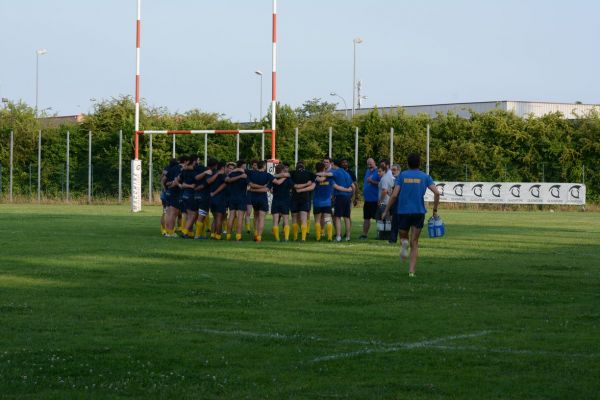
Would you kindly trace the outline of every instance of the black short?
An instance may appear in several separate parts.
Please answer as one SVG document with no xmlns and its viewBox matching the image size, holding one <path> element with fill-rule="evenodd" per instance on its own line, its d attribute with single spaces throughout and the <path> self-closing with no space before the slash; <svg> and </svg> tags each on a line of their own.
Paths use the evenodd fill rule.
<svg viewBox="0 0 600 400">
<path fill-rule="evenodd" d="M 292 198 L 290 209 L 292 213 L 305 212 L 310 212 L 311 207 L 311 203 L 310 200 L 302 199 L 294 199 Z"/>
<path fill-rule="evenodd" d="M 268 198 L 265 195 L 263 199 L 263 197 L 257 198 L 253 198 L 252 201 L 252 206 L 254 210 L 254 212 L 262 211 L 263 212 L 268 212 L 269 210 Z"/>
<path fill-rule="evenodd" d="M 375 219 L 378 207 L 378 203 L 376 202 L 364 202 L 363 207 L 363 219 L 366 220 Z"/>
<path fill-rule="evenodd" d="M 183 207 L 182 206 L 182 211 L 185 212 L 189 211 L 196 212 L 198 211 L 197 203 L 196 201 L 193 193 L 183 193 L 181 198 Z"/>
<path fill-rule="evenodd" d="M 341 217 L 350 218 L 351 210 L 351 196 L 342 196 L 338 195 L 335 197 L 334 208 L 334 217 Z"/>
<path fill-rule="evenodd" d="M 179 192 L 175 192 L 167 191 L 165 195 L 165 202 L 167 207 L 172 207 L 180 209 L 182 207 L 180 194 Z"/>
<path fill-rule="evenodd" d="M 409 231 L 410 227 L 414 227 L 420 229 L 422 229 L 424 225 L 425 214 L 397 214 L 398 224 L 398 229 L 404 231 Z"/>
<path fill-rule="evenodd" d="M 206 215 L 210 210 L 210 201 L 211 199 L 209 194 L 207 193 L 196 193 L 195 196 L 196 205 L 198 210 L 202 210 L 204 212 L 203 215 Z"/>
<path fill-rule="evenodd" d="M 314 214 L 332 214 L 332 210 L 331 206 L 319 207 L 314 206 L 313 209 Z"/>
<path fill-rule="evenodd" d="M 246 211 L 247 209 L 247 203 L 246 198 L 239 199 L 231 198 L 230 197 L 228 208 L 232 211 Z"/>
<path fill-rule="evenodd" d="M 271 214 L 281 214 L 288 215 L 290 211 L 290 200 L 283 200 L 273 199 L 271 206 Z"/>
<path fill-rule="evenodd" d="M 210 208 L 213 215 L 218 213 L 223 214 L 225 214 L 227 210 L 226 203 L 225 199 L 217 199 L 213 198 L 211 199 Z"/>
</svg>

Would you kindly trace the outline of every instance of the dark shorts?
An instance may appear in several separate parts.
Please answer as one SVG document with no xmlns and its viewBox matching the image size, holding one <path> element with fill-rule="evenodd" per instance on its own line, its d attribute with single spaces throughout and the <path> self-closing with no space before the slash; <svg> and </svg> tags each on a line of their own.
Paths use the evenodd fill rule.
<svg viewBox="0 0 600 400">
<path fill-rule="evenodd" d="M 252 206 L 255 212 L 261 211 L 266 212 L 270 211 L 269 210 L 268 198 L 265 196 L 266 197 L 254 198 L 252 200 Z"/>
<path fill-rule="evenodd" d="M 314 206 L 313 209 L 314 214 L 332 214 L 332 210 L 331 206 L 319 207 Z"/>
<path fill-rule="evenodd" d="M 218 213 L 225 214 L 227 210 L 226 205 L 226 200 L 224 199 L 217 199 L 213 198 L 211 199 L 210 208 L 211 212 L 214 214 Z"/>
<path fill-rule="evenodd" d="M 311 203 L 310 200 L 298 199 L 292 199 L 290 209 L 291 213 L 308 212 L 310 212 L 311 207 Z"/>
<path fill-rule="evenodd" d="M 349 218 L 351 213 L 351 196 L 342 196 L 336 195 L 334 203 L 334 217 L 342 217 Z"/>
<path fill-rule="evenodd" d="M 207 193 L 196 193 L 195 196 L 196 206 L 199 211 L 201 211 L 200 210 L 204 212 L 204 214 L 208 213 L 210 210 L 210 195 Z"/>
<path fill-rule="evenodd" d="M 229 209 L 233 211 L 246 211 L 247 207 L 247 202 L 246 198 L 242 198 L 238 199 L 231 198 L 229 201 Z"/>
<path fill-rule="evenodd" d="M 271 206 L 271 214 L 281 214 L 288 215 L 290 212 L 290 200 L 283 200 L 273 199 Z"/>
<path fill-rule="evenodd" d="M 185 212 L 189 211 L 196 212 L 198 211 L 197 203 L 195 199 L 195 197 L 193 193 L 183 193 L 181 198 L 182 202 L 182 211 Z"/>
<path fill-rule="evenodd" d="M 181 200 L 180 193 L 176 193 L 168 191 L 165 194 L 165 203 L 167 207 L 173 207 L 178 209 L 182 209 L 182 204 Z"/>
<path fill-rule="evenodd" d="M 423 228 L 424 224 L 425 214 L 397 214 L 398 224 L 398 229 L 404 231 L 409 231 L 410 227 L 414 227 L 419 229 Z"/>
<path fill-rule="evenodd" d="M 364 202 L 363 207 L 363 218 L 366 220 L 375 219 L 378 208 L 378 203 L 376 202 Z"/>
<path fill-rule="evenodd" d="M 166 201 L 166 193 L 163 189 L 163 191 L 161 191 L 160 198 L 163 208 L 164 209 L 165 209 L 169 206 L 168 205 Z"/>
</svg>

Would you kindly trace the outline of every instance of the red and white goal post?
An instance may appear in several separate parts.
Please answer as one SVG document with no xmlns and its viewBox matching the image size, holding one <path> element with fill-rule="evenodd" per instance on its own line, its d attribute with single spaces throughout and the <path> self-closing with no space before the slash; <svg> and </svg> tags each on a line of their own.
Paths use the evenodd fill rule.
<svg viewBox="0 0 600 400">
<path fill-rule="evenodd" d="M 142 169 L 141 160 L 139 160 L 139 135 L 183 135 L 196 134 L 211 135 L 232 134 L 236 135 L 245 134 L 271 134 L 271 157 L 267 163 L 267 168 L 270 173 L 274 172 L 275 165 L 279 163 L 276 158 L 276 92 L 277 30 L 277 0 L 272 0 L 273 9 L 272 16 L 272 91 L 271 114 L 271 129 L 267 130 L 262 129 L 260 130 L 139 130 L 140 101 L 140 59 L 141 37 L 141 0 L 137 0 L 136 45 L 136 66 L 135 89 L 135 127 L 134 150 L 134 158 L 131 162 L 131 207 L 133 212 L 139 212 L 142 208 Z"/>
</svg>

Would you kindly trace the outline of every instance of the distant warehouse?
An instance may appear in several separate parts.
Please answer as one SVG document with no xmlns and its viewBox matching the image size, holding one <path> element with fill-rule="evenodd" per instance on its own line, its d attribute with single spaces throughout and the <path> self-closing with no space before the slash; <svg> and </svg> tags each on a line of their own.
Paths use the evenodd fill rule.
<svg viewBox="0 0 600 400">
<path fill-rule="evenodd" d="M 493 110 L 513 111 L 518 117 L 525 117 L 531 115 L 536 117 L 540 117 L 547 114 L 559 112 L 563 114 L 566 119 L 575 119 L 578 117 L 584 116 L 593 110 L 600 111 L 600 105 L 594 104 L 566 103 L 511 101 L 498 101 L 440 104 L 386 107 L 378 107 L 377 110 L 382 114 L 392 113 L 401 108 L 409 115 L 426 114 L 434 118 L 438 113 L 445 114 L 451 111 L 461 117 L 469 118 L 472 112 L 479 113 L 483 113 Z M 355 114 L 364 114 L 372 111 L 375 108 L 362 108 L 355 110 Z M 349 114 L 351 110 L 338 110 L 338 112 L 343 112 Z"/>
</svg>

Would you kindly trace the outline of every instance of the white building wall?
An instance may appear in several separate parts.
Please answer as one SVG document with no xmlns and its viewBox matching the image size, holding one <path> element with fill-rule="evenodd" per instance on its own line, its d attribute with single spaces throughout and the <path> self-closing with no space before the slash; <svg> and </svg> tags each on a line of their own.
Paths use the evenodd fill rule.
<svg viewBox="0 0 600 400">
<path fill-rule="evenodd" d="M 582 116 L 594 109 L 600 112 L 600 106 L 591 104 L 558 103 L 542 102 L 502 101 L 487 102 L 459 103 L 426 105 L 406 106 L 401 106 L 408 115 L 426 114 L 434 118 L 439 113 L 446 114 L 451 111 L 464 118 L 469 118 L 472 111 L 478 113 L 484 113 L 494 109 L 498 109 L 506 111 L 513 111 L 518 117 L 524 117 L 532 114 L 536 117 L 540 117 L 549 113 L 560 112 L 568 119 L 575 119 L 576 115 Z M 381 114 L 396 112 L 400 106 L 394 107 L 383 107 L 378 109 Z M 370 112 L 372 108 L 357 109 L 355 114 L 364 114 Z M 339 112 L 344 112 L 347 110 L 339 110 Z"/>
</svg>

